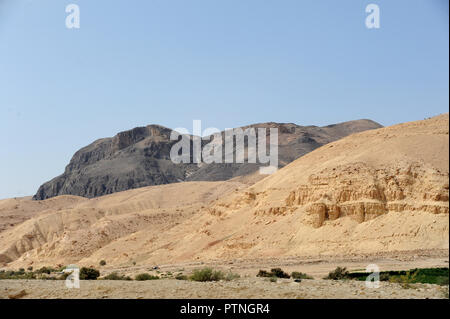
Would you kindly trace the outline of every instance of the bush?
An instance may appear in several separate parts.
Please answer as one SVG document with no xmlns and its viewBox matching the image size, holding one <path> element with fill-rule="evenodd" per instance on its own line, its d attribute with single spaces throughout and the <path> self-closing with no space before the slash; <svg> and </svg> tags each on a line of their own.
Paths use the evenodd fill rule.
<svg viewBox="0 0 450 319">
<path fill-rule="evenodd" d="M 132 280 L 132 278 L 128 276 L 120 275 L 118 273 L 114 272 L 100 279 L 105 280 L 128 280 L 126 281 Z"/>
<path fill-rule="evenodd" d="M 313 277 L 306 274 L 307 273 L 297 272 L 292 272 L 291 275 L 292 278 L 295 279 L 314 279 Z"/>
<path fill-rule="evenodd" d="M 39 269 L 35 271 L 35 273 L 40 274 L 49 274 L 53 272 L 57 272 L 56 271 L 54 268 L 44 266 Z"/>
<path fill-rule="evenodd" d="M 228 273 L 227 273 L 224 279 L 224 280 L 229 281 L 230 281 L 240 278 L 240 275 L 235 273 L 230 272 Z"/>
<path fill-rule="evenodd" d="M 135 280 L 139 281 L 154 280 L 161 279 L 157 276 L 154 276 L 147 273 L 143 273 L 135 276 Z"/>
<path fill-rule="evenodd" d="M 99 263 L 100 266 L 105 266 L 106 265 L 106 261 L 105 260 L 101 260 Z"/>
<path fill-rule="evenodd" d="M 32 272 L 24 272 L 6 271 L 1 271 L 0 274 L 0 280 L 5 279 L 35 279 L 36 277 L 34 273 Z"/>
<path fill-rule="evenodd" d="M 58 278 L 57 276 L 57 280 L 66 280 L 69 275 L 71 275 L 71 272 L 66 272 L 62 273 Z"/>
<path fill-rule="evenodd" d="M 259 270 L 258 275 L 257 273 L 257 277 L 272 277 L 272 274 L 264 270 Z"/>
<path fill-rule="evenodd" d="M 68 267 L 66 266 L 61 266 L 58 268 L 58 272 L 64 272 L 64 270 Z"/>
<path fill-rule="evenodd" d="M 290 275 L 286 273 L 280 268 L 273 268 L 275 269 L 271 269 L 271 272 L 275 277 L 280 278 L 290 278 Z"/>
<path fill-rule="evenodd" d="M 448 285 L 449 281 L 449 268 L 415 268 L 417 269 L 394 271 L 388 271 L 380 272 L 380 281 L 387 281 L 404 284 L 423 283 L 443 285 Z M 370 273 L 362 272 L 353 272 L 348 274 L 348 278 L 357 280 L 364 281 Z"/>
<path fill-rule="evenodd" d="M 270 279 L 270 282 L 277 282 L 277 277 L 270 277 L 269 281 Z"/>
<path fill-rule="evenodd" d="M 185 275 L 181 274 L 177 274 L 175 277 L 175 279 L 180 280 L 186 280 L 189 278 Z"/>
<path fill-rule="evenodd" d="M 95 280 L 100 276 L 100 272 L 97 270 L 93 268 L 89 268 L 83 267 L 80 269 L 79 278 L 82 280 Z"/>
<path fill-rule="evenodd" d="M 346 268 L 347 267 L 340 268 L 342 267 L 337 267 L 334 271 L 330 272 L 327 277 L 323 278 L 325 279 L 336 280 L 349 279 L 349 273 Z"/>
<path fill-rule="evenodd" d="M 224 279 L 225 277 L 224 273 L 221 271 L 214 271 L 213 269 L 209 268 L 202 268 L 204 269 L 200 269 L 193 271 L 195 272 L 191 275 L 190 279 L 194 281 L 204 282 L 211 281 L 218 281 Z"/>
<path fill-rule="evenodd" d="M 265 277 L 272 278 L 270 277 L 285 278 L 290 278 L 289 274 L 285 273 L 281 268 L 274 268 L 269 272 L 268 272 L 264 270 L 259 270 L 257 277 Z"/>
<path fill-rule="evenodd" d="M 33 269 L 32 265 L 31 267 L 30 265 L 27 269 L 28 271 L 32 271 Z"/>
</svg>

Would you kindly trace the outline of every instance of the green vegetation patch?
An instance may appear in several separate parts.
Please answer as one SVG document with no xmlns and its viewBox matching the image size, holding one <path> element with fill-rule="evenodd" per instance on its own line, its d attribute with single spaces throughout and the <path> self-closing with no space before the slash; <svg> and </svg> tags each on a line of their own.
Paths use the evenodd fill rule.
<svg viewBox="0 0 450 319">
<path fill-rule="evenodd" d="M 190 280 L 195 281 L 203 282 L 214 281 L 218 281 L 222 280 L 229 281 L 236 279 L 240 277 L 239 275 L 231 272 L 227 273 L 224 272 L 219 270 L 214 270 L 211 268 L 202 268 L 204 269 L 200 269 L 194 270 L 193 274 L 189 277 Z"/>
<path fill-rule="evenodd" d="M 346 267 L 337 267 L 335 270 L 330 272 L 324 279 L 333 280 L 338 280 L 349 279 L 352 277 L 348 276 L 351 274 L 347 271 Z"/>
<path fill-rule="evenodd" d="M 107 275 L 101 278 L 103 280 L 122 280 L 131 281 L 132 279 L 131 277 L 123 275 L 119 275 L 117 272 L 113 272 L 113 273 Z"/>
<path fill-rule="evenodd" d="M 149 273 L 142 273 L 135 276 L 135 280 L 140 281 L 152 280 L 156 280 L 160 279 L 160 277 L 148 274 Z"/>
<path fill-rule="evenodd" d="M 424 283 L 442 285 L 449 285 L 449 268 L 417 268 L 406 271 L 388 271 L 380 272 L 380 281 L 386 281 L 400 283 Z M 348 279 L 354 279 L 364 281 L 370 273 L 362 272 L 354 272 L 352 273 L 348 273 Z"/>
<path fill-rule="evenodd" d="M 100 272 L 97 270 L 93 268 L 82 267 L 80 270 L 79 276 L 80 280 L 95 280 L 100 276 Z"/>
<path fill-rule="evenodd" d="M 314 279 L 313 277 L 305 273 L 299 272 L 292 272 L 291 275 L 292 278 L 295 279 Z"/>
</svg>

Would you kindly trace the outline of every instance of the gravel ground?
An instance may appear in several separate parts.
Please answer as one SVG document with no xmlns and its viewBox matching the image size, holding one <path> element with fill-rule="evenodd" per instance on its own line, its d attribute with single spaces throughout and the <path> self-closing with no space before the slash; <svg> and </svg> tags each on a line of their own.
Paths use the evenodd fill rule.
<svg viewBox="0 0 450 319">
<path fill-rule="evenodd" d="M 171 279 L 165 279 L 137 282 L 139 281 L 109 281 L 105 280 L 89 281 L 81 281 L 79 289 L 69 289 L 65 287 L 65 282 L 57 280 L 0 280 L 0 298 L 43 298 L 47 299 L 96 298 L 190 298 L 279 298 L 300 299 L 321 298 L 421 298 L 448 298 L 448 287 L 428 284 L 414 284 L 407 286 L 391 283 L 381 282 L 380 288 L 372 289 L 366 287 L 365 282 L 353 281 L 307 280 L 297 283 L 290 279 L 280 279 L 276 282 L 271 282 L 265 278 L 242 278 L 229 282 L 195 282 Z"/>
</svg>

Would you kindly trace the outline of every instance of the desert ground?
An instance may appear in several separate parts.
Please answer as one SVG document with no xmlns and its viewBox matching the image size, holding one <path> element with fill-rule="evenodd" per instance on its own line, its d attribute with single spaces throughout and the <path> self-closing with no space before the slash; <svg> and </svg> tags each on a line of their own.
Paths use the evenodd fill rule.
<svg viewBox="0 0 450 319">
<path fill-rule="evenodd" d="M 352 271 L 364 270 L 369 263 L 377 264 L 381 270 L 399 270 L 415 268 L 448 267 L 448 252 L 444 250 L 433 250 L 391 254 L 383 254 L 335 258 L 331 260 L 324 258 L 314 258 L 256 259 L 252 260 L 242 259 L 231 260 L 226 263 L 220 262 L 195 262 L 166 265 L 160 265 L 158 270 L 141 266 L 124 268 L 102 267 L 102 275 L 114 272 L 131 276 L 145 272 L 162 277 L 162 279 L 145 281 L 81 280 L 79 289 L 68 289 L 63 280 L 0 280 L 0 298 L 41 298 L 60 299 L 83 298 L 114 298 L 161 298 L 172 299 L 185 298 L 189 299 L 220 298 L 260 298 L 276 299 L 280 298 L 311 299 L 369 298 L 376 299 L 404 298 L 409 299 L 437 299 L 448 298 L 448 286 L 415 283 L 407 285 L 382 281 L 379 288 L 367 288 L 364 281 L 348 280 L 327 280 L 321 279 L 337 266 L 346 267 Z M 164 278 L 167 273 L 178 273 L 187 274 L 204 267 L 209 267 L 239 274 L 240 278 L 231 281 L 201 282 Z M 259 269 L 269 269 L 279 267 L 289 273 L 300 270 L 312 276 L 315 279 L 302 279 L 300 283 L 291 279 L 278 279 L 274 283 L 267 278 L 255 277 Z"/>
<path fill-rule="evenodd" d="M 300 284 L 288 279 L 281 279 L 274 283 L 262 278 L 242 278 L 231 282 L 194 282 L 166 279 L 136 282 L 102 281 L 82 281 L 79 289 L 70 289 L 66 288 L 63 281 L 19 280 L 6 280 L 0 287 L 0 298 L 13 298 L 18 295 L 22 298 L 53 299 L 92 298 L 135 299 L 154 298 L 175 299 L 211 299 L 219 298 L 232 299 L 236 298 L 251 299 L 317 299 L 356 299 L 360 298 L 369 299 L 403 298 L 408 299 L 437 299 L 448 298 L 448 288 L 429 284 L 414 284 L 413 287 L 404 288 L 399 284 L 382 282 L 379 289 L 371 289 L 366 287 L 364 282 L 357 281 L 303 280 Z"/>
</svg>

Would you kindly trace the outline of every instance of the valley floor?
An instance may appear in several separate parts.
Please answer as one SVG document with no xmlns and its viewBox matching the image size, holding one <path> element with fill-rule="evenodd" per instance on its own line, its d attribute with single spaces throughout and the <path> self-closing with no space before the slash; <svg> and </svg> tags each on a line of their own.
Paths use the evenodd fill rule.
<svg viewBox="0 0 450 319">
<path fill-rule="evenodd" d="M 367 298 L 374 299 L 379 298 L 386 299 L 409 298 L 448 298 L 448 286 L 444 287 L 428 284 L 413 284 L 407 287 L 394 283 L 382 282 L 379 288 L 367 288 L 364 282 L 351 280 L 339 281 L 317 279 L 311 280 L 302 280 L 299 284 L 290 279 L 280 279 L 276 282 L 271 282 L 266 278 L 241 278 L 230 282 L 197 282 L 169 279 L 154 280 L 137 282 L 133 281 L 109 281 L 105 280 L 89 281 L 81 281 L 80 289 L 69 289 L 65 287 L 64 281 L 56 280 L 2 280 L 0 288 L 0 298 L 10 298 L 14 296 L 19 298 L 56 299 L 87 298 L 91 299 L 120 298 L 131 298 L 135 299 L 154 298 L 174 299 L 183 298 L 192 299 L 199 298 L 203 299 L 218 298 L 247 298 L 304 299 L 317 298 L 321 299 L 334 298 Z"/>
<path fill-rule="evenodd" d="M 159 270 L 153 270 L 151 265 L 128 268 L 115 268 L 101 267 L 101 275 L 116 272 L 134 277 L 135 274 L 144 272 L 163 277 L 167 274 L 182 273 L 188 275 L 192 270 L 207 267 L 237 273 L 242 277 L 233 281 L 205 282 L 197 282 L 167 278 L 145 281 L 113 281 L 107 280 L 81 281 L 80 289 L 67 289 L 63 280 L 0 280 L 0 298 L 42 298 L 46 299 L 85 298 L 184 298 L 189 299 L 202 298 L 287 298 L 291 299 L 330 298 L 381 298 L 386 299 L 409 298 L 448 298 L 448 286 L 443 286 L 428 284 L 400 284 L 381 281 L 379 288 L 367 288 L 364 281 L 347 280 L 337 281 L 320 279 L 338 266 L 345 267 L 351 271 L 364 271 L 368 264 L 377 264 L 381 271 L 392 270 L 408 270 L 414 268 L 448 267 L 449 263 L 448 250 L 430 250 L 379 254 L 362 256 L 300 258 L 296 257 L 280 259 L 273 258 L 207 262 L 197 262 L 166 265 L 159 265 Z M 291 279 L 279 279 L 274 283 L 267 278 L 255 277 L 260 268 L 267 270 L 280 266 L 285 272 L 299 271 L 309 274 L 316 279 L 305 279 L 298 283 Z"/>
</svg>

